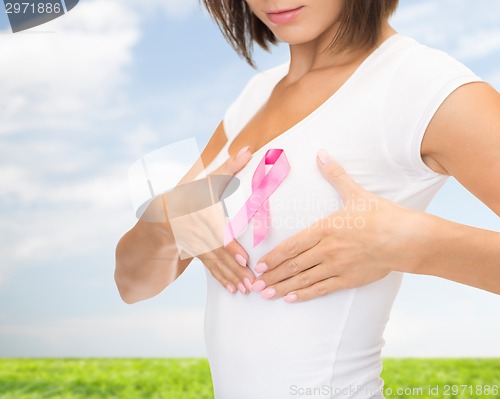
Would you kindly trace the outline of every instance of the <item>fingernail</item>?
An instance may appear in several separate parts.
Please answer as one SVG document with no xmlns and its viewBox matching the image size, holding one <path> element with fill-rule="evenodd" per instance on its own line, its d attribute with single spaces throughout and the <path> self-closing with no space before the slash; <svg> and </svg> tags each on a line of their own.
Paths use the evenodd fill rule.
<svg viewBox="0 0 500 399">
<path fill-rule="evenodd" d="M 268 267 L 266 263 L 260 262 L 262 263 L 258 263 L 255 267 L 255 271 L 262 273 L 268 270 Z"/>
<path fill-rule="evenodd" d="M 237 158 L 247 151 L 250 147 L 248 146 L 244 146 L 246 147 L 241 148 L 237 154 L 236 157 Z"/>
<path fill-rule="evenodd" d="M 249 279 L 250 278 L 245 277 L 243 280 L 245 286 L 250 292 L 252 289 L 252 284 Z"/>
<path fill-rule="evenodd" d="M 226 287 L 227 290 L 232 294 L 236 293 L 235 292 L 235 289 L 231 284 L 227 284 Z"/>
<path fill-rule="evenodd" d="M 238 286 L 238 290 L 243 294 L 245 294 L 246 293 L 246 289 L 242 283 L 238 283 L 237 286 Z"/>
<path fill-rule="evenodd" d="M 297 294 L 293 293 L 289 293 L 284 297 L 284 301 L 290 303 L 295 302 L 298 298 Z"/>
<path fill-rule="evenodd" d="M 257 280 L 253 283 L 252 287 L 253 291 L 257 292 L 261 292 L 266 286 L 265 282 L 262 280 Z"/>
<path fill-rule="evenodd" d="M 245 267 L 247 263 L 246 262 L 245 258 L 240 254 L 236 254 L 235 257 L 236 261 L 242 266 Z"/>
<path fill-rule="evenodd" d="M 327 152 L 323 149 L 320 149 L 317 153 L 317 155 L 320 161 L 323 165 L 326 165 L 331 159 Z"/>
<path fill-rule="evenodd" d="M 261 292 L 261 297 L 265 299 L 270 299 L 276 296 L 276 292 L 275 288 L 270 287 Z"/>
</svg>

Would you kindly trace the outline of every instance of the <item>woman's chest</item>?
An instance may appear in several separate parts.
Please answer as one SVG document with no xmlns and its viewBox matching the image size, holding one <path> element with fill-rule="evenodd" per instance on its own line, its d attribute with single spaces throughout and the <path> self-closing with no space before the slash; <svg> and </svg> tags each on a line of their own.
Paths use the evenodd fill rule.
<svg viewBox="0 0 500 399">
<path fill-rule="evenodd" d="M 338 162 L 344 167 L 354 180 L 369 191 L 388 197 L 395 196 L 405 185 L 404 177 L 398 181 L 397 177 L 399 172 L 387 158 L 384 142 L 379 139 L 382 127 L 375 119 L 351 117 L 342 112 L 336 117 L 323 118 L 319 115 L 276 138 L 254 153 L 246 166 L 234 176 L 239 184 L 238 190 L 224 200 L 229 220 L 233 219 L 238 212 L 252 196 L 255 190 L 254 180 L 256 171 L 268 150 L 274 148 L 282 149 L 290 167 L 286 176 L 269 197 L 269 235 L 266 241 L 273 244 L 305 229 L 315 222 L 339 210 L 343 205 L 336 189 L 321 173 L 316 162 L 317 150 L 324 148 Z M 252 242 L 252 219 L 248 228 L 240 238 L 249 246 Z M 267 169 L 274 167 L 270 165 Z"/>
<path fill-rule="evenodd" d="M 282 79 L 275 85 L 266 101 L 252 116 L 229 145 L 228 151 L 231 155 L 236 154 L 242 147 L 249 146 L 251 151 L 255 152 L 265 146 L 266 144 L 292 129 L 296 125 L 310 117 L 332 97 L 347 79 L 349 70 L 344 69 L 337 71 L 327 71 L 309 75 L 294 83 L 287 83 Z"/>
</svg>

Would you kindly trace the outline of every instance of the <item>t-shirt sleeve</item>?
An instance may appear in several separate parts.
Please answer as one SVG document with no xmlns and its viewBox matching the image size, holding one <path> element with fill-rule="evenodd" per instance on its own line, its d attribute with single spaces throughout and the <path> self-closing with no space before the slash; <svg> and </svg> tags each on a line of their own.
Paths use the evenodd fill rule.
<svg viewBox="0 0 500 399">
<path fill-rule="evenodd" d="M 388 150 L 393 160 L 411 173 L 435 173 L 423 161 L 421 155 L 421 146 L 426 130 L 434 115 L 449 95 L 461 86 L 468 83 L 482 81 L 482 79 L 460 62 L 445 52 L 422 45 L 413 49 L 402 60 L 395 70 L 385 98 L 385 109 L 384 125 Z"/>
</svg>

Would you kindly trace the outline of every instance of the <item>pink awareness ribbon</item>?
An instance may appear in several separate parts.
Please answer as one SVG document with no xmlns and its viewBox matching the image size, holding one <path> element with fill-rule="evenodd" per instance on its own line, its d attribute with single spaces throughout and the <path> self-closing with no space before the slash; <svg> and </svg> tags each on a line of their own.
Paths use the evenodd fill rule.
<svg viewBox="0 0 500 399">
<path fill-rule="evenodd" d="M 290 170 L 290 166 L 283 149 L 269 149 L 259 163 L 252 177 L 252 193 L 248 199 L 232 220 L 226 226 L 224 232 L 224 246 L 227 246 L 235 237 L 239 235 L 252 218 L 254 222 L 253 242 L 255 247 L 266 238 L 268 234 L 270 214 L 269 209 L 269 197 L 283 181 Z M 265 165 L 272 165 L 266 175 Z"/>
</svg>

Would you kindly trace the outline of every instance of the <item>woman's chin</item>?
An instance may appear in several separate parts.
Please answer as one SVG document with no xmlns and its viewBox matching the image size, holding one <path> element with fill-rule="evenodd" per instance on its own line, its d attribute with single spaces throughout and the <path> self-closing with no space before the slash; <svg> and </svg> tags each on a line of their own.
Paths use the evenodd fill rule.
<svg viewBox="0 0 500 399">
<path fill-rule="evenodd" d="M 293 31 L 290 28 L 289 32 L 284 32 L 283 30 L 279 32 L 273 32 L 277 39 L 282 42 L 291 45 L 296 45 L 306 43 L 312 41 L 315 37 L 314 35 L 305 33 L 297 30 Z"/>
</svg>

